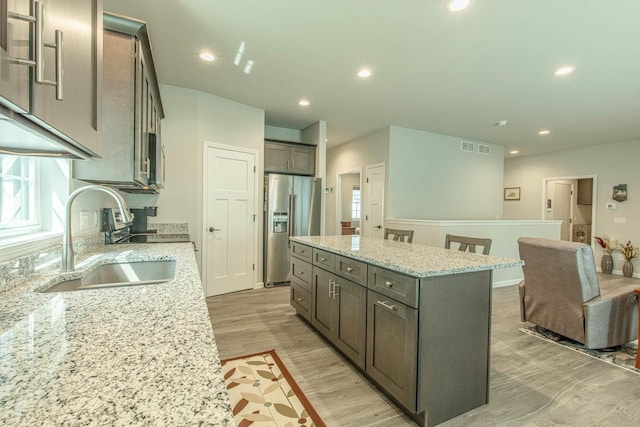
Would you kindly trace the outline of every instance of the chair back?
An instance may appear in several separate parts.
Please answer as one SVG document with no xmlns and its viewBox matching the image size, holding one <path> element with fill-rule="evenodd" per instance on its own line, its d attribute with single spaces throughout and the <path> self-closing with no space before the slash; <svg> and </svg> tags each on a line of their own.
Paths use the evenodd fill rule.
<svg viewBox="0 0 640 427">
<path fill-rule="evenodd" d="M 592 248 L 586 244 L 556 240 L 523 237 L 518 240 L 520 258 L 526 263 L 523 267 L 524 277 L 524 288 L 523 307 L 526 320 L 570 338 L 584 343 L 584 316 L 583 303 L 601 295 Z"/>
<path fill-rule="evenodd" d="M 460 236 L 453 235 L 447 234 L 445 238 L 445 249 L 451 249 L 451 242 L 459 244 L 458 250 L 463 251 L 468 251 L 476 254 L 476 246 L 482 246 L 482 254 L 488 255 L 490 250 L 492 240 L 487 238 L 479 238 Z"/>
<path fill-rule="evenodd" d="M 413 235 L 415 230 L 407 230 L 395 229 L 385 228 L 384 233 L 384 239 L 389 239 L 390 235 L 394 241 L 404 242 L 407 237 L 407 243 L 412 243 Z"/>
</svg>

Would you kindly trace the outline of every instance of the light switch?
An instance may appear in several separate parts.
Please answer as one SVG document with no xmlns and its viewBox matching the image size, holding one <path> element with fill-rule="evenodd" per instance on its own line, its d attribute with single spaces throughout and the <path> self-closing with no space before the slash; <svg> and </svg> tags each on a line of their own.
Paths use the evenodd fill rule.
<svg viewBox="0 0 640 427">
<path fill-rule="evenodd" d="M 626 224 L 626 217 L 614 217 L 614 223 L 619 224 Z"/>
<path fill-rule="evenodd" d="M 608 203 L 606 203 L 606 209 L 611 210 L 615 210 L 617 207 L 616 203 L 610 202 Z"/>
</svg>

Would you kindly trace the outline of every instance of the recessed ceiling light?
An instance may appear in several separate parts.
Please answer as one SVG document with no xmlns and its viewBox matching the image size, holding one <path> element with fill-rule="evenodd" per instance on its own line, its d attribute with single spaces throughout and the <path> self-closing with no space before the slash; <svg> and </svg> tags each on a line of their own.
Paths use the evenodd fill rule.
<svg viewBox="0 0 640 427">
<path fill-rule="evenodd" d="M 510 154 L 517 154 L 520 152 L 517 150 L 514 150 L 510 151 Z"/>
<path fill-rule="evenodd" d="M 451 12 L 455 12 L 460 11 L 466 8 L 470 5 L 471 1 L 472 0 L 448 0 L 446 5 L 446 9 Z"/>
<path fill-rule="evenodd" d="M 213 61 L 215 60 L 215 56 L 213 54 L 206 52 L 202 52 L 199 56 L 202 60 L 207 61 Z"/>
<path fill-rule="evenodd" d="M 550 130 L 542 130 L 537 133 L 540 135 L 546 135 L 550 134 Z"/>
<path fill-rule="evenodd" d="M 572 73 L 575 69 L 575 67 L 573 66 L 564 66 L 560 67 L 553 72 L 553 74 L 557 76 L 566 75 Z"/>
<path fill-rule="evenodd" d="M 357 75 L 362 78 L 367 78 L 371 76 L 372 74 L 371 70 L 367 69 L 362 69 L 358 71 Z"/>
<path fill-rule="evenodd" d="M 309 106 L 310 104 L 309 100 L 303 99 L 299 101 L 299 105 L 302 106 Z"/>
</svg>

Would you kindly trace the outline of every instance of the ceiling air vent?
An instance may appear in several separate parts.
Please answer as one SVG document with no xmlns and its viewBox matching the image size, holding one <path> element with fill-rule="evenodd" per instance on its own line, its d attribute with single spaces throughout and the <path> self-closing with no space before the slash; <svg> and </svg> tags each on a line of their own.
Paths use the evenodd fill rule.
<svg viewBox="0 0 640 427">
<path fill-rule="evenodd" d="M 490 155 L 491 153 L 491 147 L 488 145 L 482 144 L 478 144 L 478 153 L 481 154 Z"/>
<path fill-rule="evenodd" d="M 465 141 L 461 141 L 461 151 L 468 152 L 474 152 L 475 150 L 475 144 L 471 142 Z"/>
</svg>

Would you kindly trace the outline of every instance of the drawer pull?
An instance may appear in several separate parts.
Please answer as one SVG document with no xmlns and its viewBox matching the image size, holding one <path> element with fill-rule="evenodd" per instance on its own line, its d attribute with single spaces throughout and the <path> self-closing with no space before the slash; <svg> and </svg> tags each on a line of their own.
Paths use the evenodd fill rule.
<svg viewBox="0 0 640 427">
<path fill-rule="evenodd" d="M 351 267 L 347 267 L 347 272 L 351 273 L 354 269 Z"/>
<path fill-rule="evenodd" d="M 378 304 L 388 309 L 396 311 L 396 307 L 393 305 L 386 303 L 388 302 L 382 301 L 377 301 Z"/>
<path fill-rule="evenodd" d="M 386 287 L 391 288 L 392 288 L 393 284 L 394 283 L 390 281 L 386 281 L 385 284 Z"/>
<path fill-rule="evenodd" d="M 304 254 L 304 249 L 302 249 L 300 250 L 299 251 L 300 254 Z"/>
<path fill-rule="evenodd" d="M 327 259 L 323 257 L 322 258 L 321 256 L 320 261 L 323 262 L 327 261 Z"/>
<path fill-rule="evenodd" d="M 297 298 L 298 303 L 299 302 L 303 302 L 305 300 L 302 298 Z"/>
<path fill-rule="evenodd" d="M 304 271 L 300 271 L 299 270 L 298 275 L 302 276 L 300 275 L 304 275 Z"/>
</svg>

